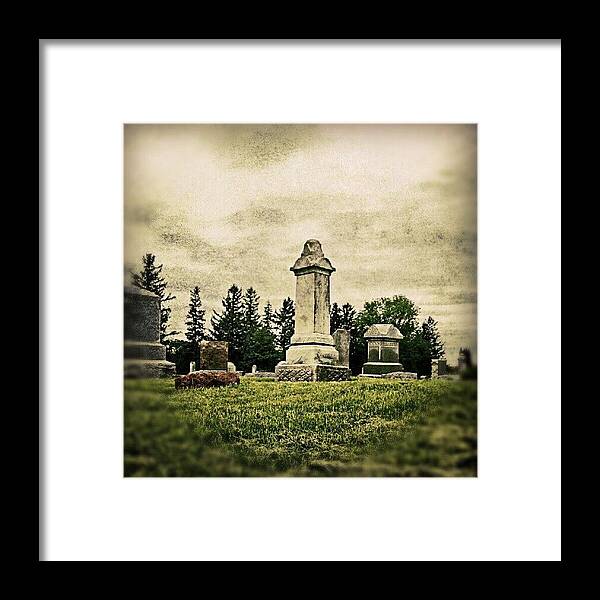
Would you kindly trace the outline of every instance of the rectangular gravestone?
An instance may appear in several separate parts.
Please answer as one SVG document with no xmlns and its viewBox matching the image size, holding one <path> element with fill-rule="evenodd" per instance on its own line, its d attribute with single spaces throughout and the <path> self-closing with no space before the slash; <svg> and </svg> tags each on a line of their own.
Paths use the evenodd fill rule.
<svg viewBox="0 0 600 600">
<path fill-rule="evenodd" d="M 446 360 L 442 359 L 432 359 L 431 364 L 432 368 L 431 373 L 431 378 L 434 379 L 443 376 L 447 375 L 447 365 Z"/>
<path fill-rule="evenodd" d="M 228 342 L 222 341 L 214 341 L 202 340 L 200 343 L 200 370 L 220 370 L 227 371 L 228 367 Z"/>
<path fill-rule="evenodd" d="M 344 329 L 338 329 L 333 333 L 334 343 L 335 347 L 339 354 L 339 357 L 336 363 L 338 365 L 349 367 L 349 355 L 350 335 L 348 331 Z"/>
</svg>

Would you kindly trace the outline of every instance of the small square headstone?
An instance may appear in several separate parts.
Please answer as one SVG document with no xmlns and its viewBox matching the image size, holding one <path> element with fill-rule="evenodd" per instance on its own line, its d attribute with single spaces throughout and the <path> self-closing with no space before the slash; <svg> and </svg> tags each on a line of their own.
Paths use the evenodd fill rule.
<svg viewBox="0 0 600 600">
<path fill-rule="evenodd" d="M 220 370 L 227 371 L 228 355 L 228 342 L 222 341 L 214 341 L 202 340 L 200 343 L 200 370 Z"/>
</svg>

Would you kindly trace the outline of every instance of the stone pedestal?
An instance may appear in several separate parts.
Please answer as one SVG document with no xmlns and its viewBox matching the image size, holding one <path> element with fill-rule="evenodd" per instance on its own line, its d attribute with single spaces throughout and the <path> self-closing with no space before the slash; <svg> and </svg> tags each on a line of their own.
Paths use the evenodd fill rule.
<svg viewBox="0 0 600 600">
<path fill-rule="evenodd" d="M 330 276 L 336 270 L 324 255 L 319 240 L 308 240 L 305 244 L 301 255 L 290 269 L 296 277 L 295 327 L 290 346 L 286 353 L 286 360 L 275 368 L 278 380 L 291 381 L 314 381 L 334 376 L 330 373 L 335 373 L 336 381 L 341 369 L 350 369 L 338 365 L 339 353 L 335 346 L 334 340 L 330 333 Z M 339 370 L 316 369 L 318 365 L 336 366 Z M 298 366 L 298 368 L 286 369 L 287 366 Z"/>
<path fill-rule="evenodd" d="M 323 364 L 310 365 L 306 364 L 289 364 L 282 362 L 277 365 L 275 369 L 275 375 L 278 381 L 303 382 L 326 381 L 345 381 L 350 380 L 351 372 L 349 368 L 337 365 Z"/>
<path fill-rule="evenodd" d="M 175 375 L 175 364 L 170 362 L 166 361 L 166 347 L 160 343 L 160 300 L 156 295 L 148 291 L 135 287 L 125 287 L 124 294 L 124 368 L 125 377 L 131 378 L 144 377 L 167 377 Z"/>
</svg>

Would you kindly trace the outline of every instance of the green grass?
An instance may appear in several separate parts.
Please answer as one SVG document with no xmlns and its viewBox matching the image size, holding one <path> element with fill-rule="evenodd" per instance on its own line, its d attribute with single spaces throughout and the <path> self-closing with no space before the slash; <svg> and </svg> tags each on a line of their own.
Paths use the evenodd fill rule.
<svg viewBox="0 0 600 600">
<path fill-rule="evenodd" d="M 341 383 L 284 383 L 244 378 L 238 387 L 175 391 L 172 380 L 128 380 L 125 384 L 125 476 L 138 476 L 477 476 L 476 382 L 435 380 L 409 382 L 389 380 L 357 380 Z"/>
</svg>

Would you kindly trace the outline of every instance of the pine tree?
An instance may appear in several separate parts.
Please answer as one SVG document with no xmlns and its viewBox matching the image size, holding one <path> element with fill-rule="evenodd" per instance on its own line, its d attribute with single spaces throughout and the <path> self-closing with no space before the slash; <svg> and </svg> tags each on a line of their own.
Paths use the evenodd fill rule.
<svg viewBox="0 0 600 600">
<path fill-rule="evenodd" d="M 342 312 L 338 304 L 334 302 L 331 307 L 330 314 L 330 334 L 332 334 L 338 329 L 342 327 L 341 323 L 342 317 Z"/>
<path fill-rule="evenodd" d="M 168 284 L 161 275 L 163 265 L 155 265 L 156 258 L 154 254 L 148 253 L 142 257 L 143 269 L 138 273 L 131 272 L 132 278 L 132 284 L 137 287 L 147 290 L 155 294 L 159 297 L 160 301 L 161 323 L 160 321 L 160 341 L 164 342 L 165 338 L 178 334 L 179 332 L 173 331 L 167 332 L 167 326 L 171 313 L 171 308 L 165 306 L 165 303 L 177 298 L 166 291 Z"/>
<path fill-rule="evenodd" d="M 223 310 L 220 314 L 213 310 L 213 315 L 211 318 L 211 338 L 214 340 L 227 341 L 229 344 L 229 352 L 230 360 L 238 364 L 241 355 L 241 351 L 243 340 L 243 324 L 244 316 L 242 302 L 242 290 L 235 284 L 229 288 L 227 295 L 222 301 Z"/>
<path fill-rule="evenodd" d="M 189 342 L 193 343 L 195 347 L 198 346 L 199 342 L 204 339 L 205 331 L 205 312 L 202 308 L 202 303 L 200 295 L 200 288 L 196 285 L 190 292 L 190 297 L 189 308 L 185 323 L 187 327 L 186 336 Z"/>
<path fill-rule="evenodd" d="M 245 291 L 242 303 L 243 307 L 243 323 L 245 332 L 253 332 L 260 324 L 260 318 L 258 310 L 259 302 L 260 299 L 255 290 L 251 287 Z"/>
<path fill-rule="evenodd" d="M 346 302 L 341 309 L 340 322 L 339 327 L 345 329 L 350 332 L 352 331 L 355 325 L 356 315 L 356 311 L 352 305 Z"/>
<path fill-rule="evenodd" d="M 242 304 L 243 319 L 242 324 L 242 342 L 240 350 L 240 366 L 242 370 L 246 371 L 250 370 L 251 366 L 256 363 L 258 348 L 259 329 L 261 329 L 260 318 L 258 308 L 260 299 L 255 290 L 251 287 L 246 290 L 243 297 Z"/>
<path fill-rule="evenodd" d="M 444 358 L 445 354 L 444 345 L 441 339 L 441 336 L 438 330 L 438 323 L 430 316 L 422 323 L 421 334 L 428 346 L 430 358 L 435 359 L 439 359 Z"/>
<path fill-rule="evenodd" d="M 275 328 L 275 315 L 270 301 L 267 302 L 264 308 L 262 320 L 262 326 L 269 332 L 273 333 Z"/>
<path fill-rule="evenodd" d="M 290 345 L 291 338 L 294 332 L 294 325 L 295 309 L 293 300 L 289 297 L 284 299 L 280 310 L 276 311 L 275 316 L 277 331 L 277 342 L 278 348 L 284 355 Z"/>
</svg>

